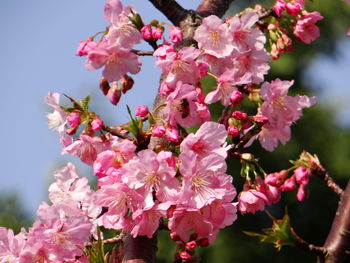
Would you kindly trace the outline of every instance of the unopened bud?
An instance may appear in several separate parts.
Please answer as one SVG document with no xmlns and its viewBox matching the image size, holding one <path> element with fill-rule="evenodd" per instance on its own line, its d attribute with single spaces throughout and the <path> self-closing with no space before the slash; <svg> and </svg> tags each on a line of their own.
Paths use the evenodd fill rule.
<svg viewBox="0 0 350 263">
<path fill-rule="evenodd" d="M 166 129 L 163 127 L 165 126 L 153 126 L 152 131 L 152 136 L 157 137 L 163 137 L 164 133 L 165 135 Z"/>
<path fill-rule="evenodd" d="M 241 155 L 241 159 L 245 161 L 255 161 L 255 159 L 254 155 L 253 155 L 249 153 L 242 153 Z"/>
<path fill-rule="evenodd" d="M 232 117 L 238 120 L 244 120 L 248 118 L 248 115 L 246 113 L 239 111 L 235 111 L 232 113 Z"/>
<path fill-rule="evenodd" d="M 298 201 L 303 202 L 301 201 L 305 201 L 307 197 L 306 186 L 304 185 L 300 185 L 297 193 L 297 197 Z"/>
<path fill-rule="evenodd" d="M 209 240 L 206 238 L 204 238 L 199 240 L 198 239 L 197 243 L 201 248 L 209 246 Z"/>
<path fill-rule="evenodd" d="M 187 251 L 184 251 L 180 252 L 180 257 L 184 260 L 191 260 L 192 258 L 192 257 Z"/>
<path fill-rule="evenodd" d="M 170 234 L 170 238 L 174 241 L 180 241 L 181 239 L 179 235 L 175 232 L 171 232 Z"/>
<path fill-rule="evenodd" d="M 237 127 L 233 126 L 229 126 L 228 129 L 228 134 L 232 136 L 234 138 L 240 135 L 239 129 Z"/>
<path fill-rule="evenodd" d="M 285 192 L 291 191 L 295 189 L 296 185 L 294 176 L 293 176 L 289 178 L 283 183 L 283 184 L 281 188 L 282 191 Z"/>
<path fill-rule="evenodd" d="M 103 125 L 103 121 L 100 117 L 96 115 L 91 123 L 91 127 L 93 131 L 98 131 L 102 129 Z"/>
<path fill-rule="evenodd" d="M 102 76 L 100 80 L 100 88 L 104 95 L 108 95 L 107 94 L 110 88 L 109 82 Z"/>
<path fill-rule="evenodd" d="M 67 117 L 66 119 L 69 125 L 73 128 L 77 127 L 79 126 L 81 122 L 80 113 L 76 112 L 71 112 Z"/>
<path fill-rule="evenodd" d="M 120 100 L 121 96 L 121 91 L 118 87 L 117 82 L 113 82 L 111 87 L 108 92 L 107 95 L 110 101 L 113 105 L 117 105 Z"/>
<path fill-rule="evenodd" d="M 136 109 L 136 111 L 135 116 L 142 117 L 146 117 L 148 115 L 149 111 L 147 106 L 145 105 L 141 105 L 143 106 L 138 106 Z"/>
<path fill-rule="evenodd" d="M 133 78 L 125 74 L 120 80 L 120 87 L 122 91 L 123 95 L 124 94 L 133 87 L 134 83 L 134 82 Z"/>
<path fill-rule="evenodd" d="M 194 240 L 192 241 L 187 242 L 185 246 L 186 250 L 191 251 L 195 250 L 195 249 L 197 246 L 196 240 L 195 242 Z"/>
<path fill-rule="evenodd" d="M 66 133 L 69 135 L 74 135 L 78 129 L 80 127 L 78 126 L 74 127 L 71 127 L 66 129 Z"/>
<path fill-rule="evenodd" d="M 233 91 L 230 97 L 230 100 L 231 102 L 234 106 L 238 104 L 242 101 L 244 97 L 242 93 L 240 91 L 236 90 L 234 91 Z"/>
</svg>

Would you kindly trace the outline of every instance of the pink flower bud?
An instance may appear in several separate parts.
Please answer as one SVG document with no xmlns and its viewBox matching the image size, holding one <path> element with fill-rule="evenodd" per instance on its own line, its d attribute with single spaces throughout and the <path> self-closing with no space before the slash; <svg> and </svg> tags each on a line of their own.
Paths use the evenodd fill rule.
<svg viewBox="0 0 350 263">
<path fill-rule="evenodd" d="M 187 242 L 185 246 L 186 250 L 191 251 L 195 250 L 195 249 L 197 246 L 196 240 L 195 242 L 194 240 L 192 241 Z"/>
<path fill-rule="evenodd" d="M 152 129 L 152 136 L 162 138 L 166 131 L 167 130 L 163 127 L 165 126 L 154 126 Z"/>
<path fill-rule="evenodd" d="M 304 185 L 300 185 L 297 193 L 297 197 L 298 201 L 303 202 L 301 201 L 305 201 L 307 197 L 306 186 Z"/>
<path fill-rule="evenodd" d="M 174 241 L 180 241 L 181 239 L 179 235 L 175 232 L 171 232 L 170 234 L 170 238 Z"/>
<path fill-rule="evenodd" d="M 290 2 L 286 3 L 286 11 L 287 11 L 289 15 L 293 16 L 297 16 L 298 15 L 301 8 L 301 7 L 298 3 L 294 2 Z"/>
<path fill-rule="evenodd" d="M 239 111 L 235 111 L 232 113 L 232 117 L 238 120 L 244 120 L 248 118 L 248 115 L 246 113 Z"/>
<path fill-rule="evenodd" d="M 117 105 L 120 100 L 121 96 L 121 90 L 118 88 L 117 83 L 118 82 L 113 82 L 112 88 L 109 89 L 107 95 L 107 96 L 112 104 L 115 105 Z"/>
<path fill-rule="evenodd" d="M 156 29 L 152 29 L 152 38 L 156 40 L 161 39 L 163 34 L 163 31 L 161 29 L 157 28 Z"/>
<path fill-rule="evenodd" d="M 138 106 L 136 109 L 136 111 L 135 116 L 142 117 L 146 117 L 148 115 L 149 111 L 147 106 L 145 105 L 141 105 L 143 106 Z"/>
<path fill-rule="evenodd" d="M 134 83 L 134 79 L 129 76 L 125 74 L 120 80 L 120 87 L 122 91 L 123 95 L 124 94 L 133 87 Z"/>
<path fill-rule="evenodd" d="M 284 182 L 285 179 L 287 175 L 287 172 L 284 170 L 282 170 L 282 171 L 270 174 L 267 175 L 264 181 L 265 183 L 266 184 L 277 187 L 281 186 Z"/>
<path fill-rule="evenodd" d="M 204 238 L 199 240 L 198 239 L 197 243 L 201 248 L 209 246 L 209 240 L 206 238 Z"/>
<path fill-rule="evenodd" d="M 182 41 L 183 37 L 182 34 L 182 30 L 179 27 L 173 26 L 171 27 L 170 28 L 170 33 L 169 37 L 171 42 L 175 44 L 173 45 L 177 45 Z"/>
<path fill-rule="evenodd" d="M 145 25 L 141 30 L 142 37 L 147 40 L 148 40 L 152 39 L 152 30 L 150 26 L 151 25 Z"/>
<path fill-rule="evenodd" d="M 180 257 L 184 260 L 191 260 L 192 258 L 192 257 L 187 251 L 183 251 L 180 253 Z"/>
<path fill-rule="evenodd" d="M 286 3 L 285 2 L 281 0 L 277 0 L 277 2 L 275 3 L 273 7 L 273 11 L 276 13 L 278 17 L 280 17 L 282 12 L 284 11 L 286 7 Z"/>
<path fill-rule="evenodd" d="M 108 95 L 107 94 L 110 88 L 109 82 L 102 76 L 100 80 L 100 88 L 104 95 Z"/>
<path fill-rule="evenodd" d="M 229 126 L 228 129 L 228 134 L 232 136 L 234 138 L 240 135 L 239 129 L 237 127 L 233 126 Z"/>
<path fill-rule="evenodd" d="M 160 91 L 159 89 L 160 94 L 164 96 L 168 96 L 173 90 L 174 92 L 174 88 L 171 88 L 166 82 L 162 82 L 162 84 L 160 86 Z"/>
<path fill-rule="evenodd" d="M 291 177 L 286 180 L 285 181 L 282 186 L 281 189 L 284 192 L 286 192 L 294 190 L 296 186 L 295 179 L 295 177 L 293 176 Z"/>
<path fill-rule="evenodd" d="M 103 125 L 103 121 L 100 117 L 96 115 L 91 123 L 91 127 L 93 131 L 98 131 L 102 129 Z"/>
<path fill-rule="evenodd" d="M 233 91 L 230 97 L 230 100 L 233 105 L 237 105 L 238 104 L 242 101 L 244 97 L 242 93 L 240 91 L 236 90 L 234 91 Z"/>
<path fill-rule="evenodd" d="M 70 126 L 73 128 L 78 127 L 81 122 L 80 113 L 74 112 L 73 112 L 69 114 L 66 119 Z"/>
<path fill-rule="evenodd" d="M 299 166 L 298 168 L 294 170 L 294 174 L 297 182 L 298 183 L 302 185 L 307 185 L 309 182 L 309 178 L 311 175 L 311 171 L 304 166 Z"/>
<path fill-rule="evenodd" d="M 177 129 L 171 128 L 172 129 L 168 129 L 167 128 L 166 133 L 167 140 L 174 142 L 178 142 L 179 140 L 179 131 Z"/>
</svg>

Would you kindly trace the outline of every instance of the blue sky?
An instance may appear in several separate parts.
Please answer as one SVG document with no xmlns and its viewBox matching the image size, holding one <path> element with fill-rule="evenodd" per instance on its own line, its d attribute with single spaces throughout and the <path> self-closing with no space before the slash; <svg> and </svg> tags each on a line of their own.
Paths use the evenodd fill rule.
<svg viewBox="0 0 350 263">
<path fill-rule="evenodd" d="M 51 91 L 69 94 L 71 97 L 79 99 L 91 94 L 93 98 L 91 105 L 110 124 L 125 123 L 127 119 L 125 103 L 133 109 L 138 105 L 151 105 L 158 86 L 159 70 L 153 66 L 154 58 L 143 58 L 142 72 L 135 77 L 136 86 L 124 97 L 118 107 L 111 105 L 98 89 L 100 71 L 89 72 L 83 67 L 84 59 L 75 56 L 76 45 L 82 40 L 105 28 L 107 24 L 103 17 L 103 0 L 62 0 L 58 1 L 48 0 L 2 0 L 0 4 L 0 27 L 1 37 L 0 84 L 2 91 L 2 103 L 0 103 L 1 121 L 1 179 L 0 188 L 1 192 L 17 192 L 25 209 L 33 216 L 38 205 L 47 198 L 47 186 L 52 180 L 53 171 L 65 165 L 66 161 L 72 161 L 83 175 L 91 174 L 89 167 L 81 163 L 77 158 L 60 155 L 61 147 L 56 133 L 48 129 L 44 113 L 52 110 L 43 103 L 44 97 Z M 350 46 L 349 39 L 345 39 L 342 43 L 341 49 L 345 48 L 343 57 L 336 62 L 320 57 L 309 71 L 322 77 L 312 79 L 316 86 L 326 82 L 336 87 L 331 92 L 325 91 L 321 92 L 330 104 L 336 102 L 339 98 L 350 97 L 346 82 L 350 59 Z M 146 0 L 123 0 L 124 5 L 134 5 L 146 23 L 155 18 L 164 21 L 164 17 Z M 178 0 L 185 8 L 195 8 L 199 1 Z M 349 116 L 350 108 L 344 100 L 345 115 Z M 147 45 L 142 48 L 150 50 Z"/>
</svg>

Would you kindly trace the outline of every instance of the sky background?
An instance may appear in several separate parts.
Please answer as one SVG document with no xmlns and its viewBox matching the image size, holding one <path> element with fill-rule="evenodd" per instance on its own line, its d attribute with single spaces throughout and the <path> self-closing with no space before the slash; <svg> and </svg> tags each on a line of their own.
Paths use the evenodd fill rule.
<svg viewBox="0 0 350 263">
<path fill-rule="evenodd" d="M 78 100 L 92 94 L 91 109 L 96 111 L 101 117 L 105 118 L 107 124 L 119 124 L 127 121 L 126 103 L 133 109 L 138 105 L 151 105 L 158 86 L 159 71 L 153 64 L 154 58 L 142 58 L 143 65 L 140 73 L 134 77 L 135 87 L 124 96 L 116 108 L 102 94 L 98 87 L 101 71 L 88 72 L 84 66 L 84 58 L 76 57 L 75 53 L 78 42 L 102 30 L 108 25 L 103 18 L 103 0 L 0 0 L 0 30 L 1 34 L 0 49 L 1 54 L 0 65 L 0 85 L 2 92 L 0 111 L 2 115 L 0 134 L 1 142 L 0 163 L 1 171 L 0 193 L 17 193 L 25 210 L 33 217 L 40 202 L 47 199 L 47 187 L 53 179 L 53 171 L 62 167 L 69 161 L 75 164 L 82 175 L 87 176 L 91 175 L 91 169 L 75 157 L 62 156 L 57 133 L 48 129 L 45 113 L 52 110 L 44 104 L 43 100 L 49 91 L 65 93 Z M 325 57 L 317 57 L 309 69 L 305 69 L 305 77 L 310 80 L 321 103 L 326 103 L 331 107 L 339 106 L 338 117 L 340 122 L 345 125 L 350 125 L 350 115 L 348 79 L 350 64 L 350 38 L 344 38 L 338 48 L 340 55 L 336 61 Z M 147 0 L 124 0 L 122 4 L 134 6 L 146 23 L 153 19 L 166 20 Z M 184 7 L 194 9 L 200 0 L 178 0 Z M 151 50 L 146 44 L 142 49 Z"/>
</svg>

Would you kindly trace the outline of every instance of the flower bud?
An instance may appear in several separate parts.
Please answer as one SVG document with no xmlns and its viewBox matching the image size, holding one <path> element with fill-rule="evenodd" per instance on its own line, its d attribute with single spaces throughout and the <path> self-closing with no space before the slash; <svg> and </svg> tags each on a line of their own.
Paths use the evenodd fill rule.
<svg viewBox="0 0 350 263">
<path fill-rule="evenodd" d="M 120 87 L 122 91 L 123 95 L 124 94 L 133 87 L 134 83 L 134 82 L 133 78 L 132 78 L 126 74 L 120 79 Z"/>
<path fill-rule="evenodd" d="M 291 177 L 286 180 L 285 181 L 282 186 L 281 189 L 284 192 L 286 192 L 294 190 L 296 186 L 295 179 L 295 177 L 293 176 Z"/>
<path fill-rule="evenodd" d="M 297 197 L 298 201 L 303 202 L 301 201 L 305 201 L 307 197 L 306 186 L 304 185 L 300 185 L 297 193 Z"/>
<path fill-rule="evenodd" d="M 191 260 L 192 258 L 192 257 L 187 251 L 184 251 L 180 252 L 180 257 L 184 260 Z"/>
<path fill-rule="evenodd" d="M 73 128 L 77 127 L 79 126 L 81 122 L 80 113 L 76 112 L 71 112 L 67 117 L 66 119 L 69 125 Z"/>
<path fill-rule="evenodd" d="M 230 100 L 231 102 L 234 106 L 238 104 L 242 101 L 244 97 L 242 93 L 240 91 L 236 90 L 234 91 L 233 91 L 230 97 Z"/>
<path fill-rule="evenodd" d="M 229 126 L 228 129 L 228 134 L 232 136 L 234 138 L 240 135 L 239 129 L 237 127 L 233 126 Z"/>
<path fill-rule="evenodd" d="M 171 232 L 170 234 L 170 238 L 174 241 L 180 241 L 181 239 L 179 235 L 175 232 Z"/>
<path fill-rule="evenodd" d="M 145 105 L 141 105 L 143 106 L 138 106 L 136 109 L 136 111 L 135 116 L 142 117 L 146 117 L 148 115 L 149 111 L 147 106 Z"/>
<path fill-rule="evenodd" d="M 302 7 L 298 4 L 300 3 L 293 2 L 289 2 L 287 3 L 286 4 L 286 11 L 287 11 L 289 15 L 294 16 L 298 16 L 299 12 L 301 8 Z"/>
<path fill-rule="evenodd" d="M 78 47 L 76 53 L 77 56 L 81 56 L 88 55 L 88 52 L 95 48 L 97 45 L 97 44 L 95 41 L 94 43 L 92 38 L 88 38 L 87 40 L 81 41 L 78 45 Z"/>
<path fill-rule="evenodd" d="M 158 40 L 162 38 L 163 32 L 160 28 L 155 28 L 157 29 L 152 29 L 152 38 L 156 40 Z"/>
<path fill-rule="evenodd" d="M 117 105 L 120 100 L 121 96 L 121 91 L 118 87 L 118 86 L 117 82 L 113 82 L 112 85 L 112 86 L 109 90 L 107 94 L 107 96 L 112 104 L 115 105 Z"/>
<path fill-rule="evenodd" d="M 91 123 L 91 127 L 93 131 L 98 131 L 102 129 L 103 125 L 103 121 L 100 117 L 96 115 Z"/>
<path fill-rule="evenodd" d="M 246 113 L 239 111 L 235 111 L 232 113 L 232 117 L 238 120 L 244 120 L 248 118 L 248 115 Z"/>
<path fill-rule="evenodd" d="M 302 185 L 307 185 L 309 182 L 309 178 L 311 175 L 311 171 L 304 166 L 299 166 L 298 168 L 294 170 L 294 174 L 297 182 L 298 183 Z"/>
<path fill-rule="evenodd" d="M 150 26 L 151 25 L 146 25 L 142 27 L 141 32 L 143 38 L 147 40 L 153 39 L 152 38 L 152 30 Z"/>
<path fill-rule="evenodd" d="M 107 94 L 110 88 L 109 82 L 102 76 L 100 80 L 100 88 L 104 95 L 108 95 Z"/>
<path fill-rule="evenodd" d="M 282 12 L 284 11 L 286 7 L 286 3 L 284 1 L 280 0 L 279 0 L 274 4 L 273 9 L 273 11 L 278 15 L 276 16 L 280 17 Z"/>
<path fill-rule="evenodd" d="M 198 239 L 197 243 L 201 248 L 209 246 L 209 240 L 206 238 L 204 238 L 199 240 Z"/>
<path fill-rule="evenodd" d="M 197 245 L 196 241 L 192 240 L 192 241 L 187 242 L 185 246 L 186 250 L 189 251 L 194 251 L 197 246 Z"/>
</svg>

